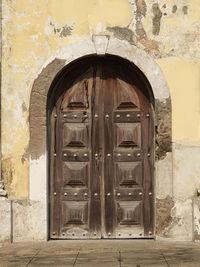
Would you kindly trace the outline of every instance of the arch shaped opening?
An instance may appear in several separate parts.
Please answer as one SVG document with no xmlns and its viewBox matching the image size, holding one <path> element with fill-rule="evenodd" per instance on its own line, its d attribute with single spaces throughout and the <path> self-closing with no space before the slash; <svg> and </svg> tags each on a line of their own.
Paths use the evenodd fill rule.
<svg viewBox="0 0 200 267">
<path fill-rule="evenodd" d="M 48 160 L 50 206 L 50 238 L 57 238 L 78 239 L 95 237 L 100 238 L 138 238 L 142 237 L 152 238 L 154 231 L 154 201 L 152 196 L 154 189 L 153 169 L 154 155 L 154 98 L 150 84 L 142 72 L 133 64 L 128 61 L 116 56 L 107 55 L 105 56 L 88 56 L 73 62 L 58 73 L 51 86 L 48 95 L 47 108 Z M 59 193 L 65 196 L 59 203 L 51 196 Z M 111 202 L 106 200 L 108 195 Z M 93 195 L 98 199 L 93 199 Z"/>
<path fill-rule="evenodd" d="M 41 238 L 45 239 L 49 237 L 48 223 L 50 218 L 48 206 L 49 200 L 49 178 L 48 180 L 49 167 L 48 163 L 49 145 L 48 135 L 49 131 L 49 117 L 56 99 L 54 95 L 61 81 L 64 76 L 68 77 L 69 72 L 73 70 L 77 63 L 81 64 L 87 60 L 94 58 L 101 58 L 95 54 L 94 45 L 91 38 L 87 38 L 77 43 L 65 47 L 64 50 L 60 51 L 50 63 L 46 64 L 34 82 L 31 93 L 30 100 L 30 115 L 29 119 L 30 139 L 29 144 L 30 166 L 29 189 L 29 199 L 39 203 L 38 216 L 41 217 L 41 225 L 43 230 L 37 229 L 41 234 Z M 171 145 L 172 141 L 171 128 L 171 107 L 170 94 L 164 77 L 159 67 L 151 57 L 143 51 L 136 47 L 112 37 L 108 41 L 107 49 L 108 55 L 102 56 L 105 58 L 111 58 L 121 66 L 125 66 L 125 68 L 129 68 L 130 77 L 136 72 L 141 83 L 141 87 L 146 89 L 146 96 L 155 114 L 154 118 L 155 126 L 155 179 L 156 189 L 154 197 L 160 205 L 155 210 L 156 235 L 162 235 L 165 224 L 165 217 L 162 216 L 162 209 L 168 202 L 169 197 L 172 198 L 173 194 L 172 171 L 172 154 Z M 165 187 L 161 186 L 165 176 Z M 166 163 L 168 169 L 162 167 Z M 161 214 L 158 210 L 161 209 Z M 35 226 L 31 225 L 30 228 Z"/>
<path fill-rule="evenodd" d="M 148 80 L 142 71 L 133 63 L 119 56 L 106 54 L 107 55 L 101 56 L 96 55 L 84 56 L 76 60 L 75 60 L 63 68 L 58 72 L 53 80 L 48 92 L 47 99 L 47 113 L 51 112 L 51 109 L 54 104 L 59 96 L 63 93 L 63 89 L 62 84 L 66 82 L 66 91 L 70 86 L 70 82 L 78 75 L 76 70 L 78 66 L 83 68 L 89 64 L 93 64 L 97 60 L 103 61 L 112 62 L 119 65 L 119 69 L 127 73 L 126 78 L 124 75 L 123 79 L 132 84 L 135 84 L 144 94 L 150 102 L 153 108 L 155 107 L 155 100 L 152 88 Z M 69 80 L 71 76 L 70 81 Z"/>
</svg>

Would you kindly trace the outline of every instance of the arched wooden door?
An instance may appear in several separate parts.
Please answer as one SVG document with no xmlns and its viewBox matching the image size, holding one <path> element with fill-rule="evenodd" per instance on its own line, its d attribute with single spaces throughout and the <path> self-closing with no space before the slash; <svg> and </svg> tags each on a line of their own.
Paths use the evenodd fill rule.
<svg viewBox="0 0 200 267">
<path fill-rule="evenodd" d="M 50 238 L 71 239 L 130 238 L 153 237 L 153 186 L 152 182 L 153 164 L 153 129 L 152 110 L 148 99 L 136 85 L 127 78 L 128 73 L 121 65 L 107 59 L 98 58 L 76 69 L 69 85 L 65 91 L 65 83 L 62 84 L 63 92 L 56 101 L 51 117 L 51 139 L 50 172 L 51 177 L 50 196 Z"/>
</svg>

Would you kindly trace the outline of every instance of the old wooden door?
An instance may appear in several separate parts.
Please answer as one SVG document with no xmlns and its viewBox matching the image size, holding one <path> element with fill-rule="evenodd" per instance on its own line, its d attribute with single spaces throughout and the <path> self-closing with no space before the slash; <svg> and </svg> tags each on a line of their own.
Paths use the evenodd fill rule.
<svg viewBox="0 0 200 267">
<path fill-rule="evenodd" d="M 57 100 L 51 116 L 51 142 L 50 169 L 51 175 L 50 198 L 50 238 L 74 239 L 99 238 L 133 238 L 152 237 L 153 231 L 153 188 L 152 181 L 153 159 L 153 138 L 152 111 L 148 99 L 127 75 L 126 69 L 107 59 L 100 58 L 89 62 L 77 71 L 68 87 Z"/>
</svg>

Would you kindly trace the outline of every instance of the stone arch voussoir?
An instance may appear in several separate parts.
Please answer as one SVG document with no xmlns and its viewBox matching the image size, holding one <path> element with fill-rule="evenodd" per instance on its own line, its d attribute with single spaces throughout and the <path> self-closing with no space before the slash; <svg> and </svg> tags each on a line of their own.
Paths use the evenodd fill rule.
<svg viewBox="0 0 200 267">
<path fill-rule="evenodd" d="M 96 54 L 108 54 L 118 56 L 128 60 L 136 65 L 145 75 L 151 85 L 155 100 L 155 112 L 157 125 L 156 129 L 157 129 L 156 141 L 157 145 L 156 150 L 156 160 L 165 157 L 166 153 L 171 151 L 171 107 L 170 94 L 164 77 L 159 67 L 150 55 L 135 46 L 131 45 L 127 42 L 105 36 L 96 36 L 96 37 L 85 39 L 77 43 L 69 45 L 61 50 L 50 63 L 46 65 L 35 80 L 32 89 L 30 103 L 30 154 L 32 159 L 38 158 L 43 154 L 45 154 L 46 148 L 46 106 L 48 93 L 52 83 L 58 73 L 68 64 L 79 58 L 89 55 Z"/>
</svg>

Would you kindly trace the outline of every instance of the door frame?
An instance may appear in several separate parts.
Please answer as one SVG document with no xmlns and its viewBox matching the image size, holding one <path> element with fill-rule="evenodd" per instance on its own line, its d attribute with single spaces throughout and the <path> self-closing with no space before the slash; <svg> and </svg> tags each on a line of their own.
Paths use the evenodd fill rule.
<svg viewBox="0 0 200 267">
<path fill-rule="evenodd" d="M 152 95 L 143 89 L 144 85 L 144 80 L 138 77 L 137 70 L 127 62 L 115 57 L 106 55 L 104 62 L 102 57 L 92 56 L 73 63 L 70 69 L 66 69 L 62 76 L 58 81 L 58 84 L 54 92 L 52 99 L 52 105 L 48 107 L 49 113 L 49 130 L 48 134 L 49 146 L 49 158 L 48 162 L 49 166 L 49 174 L 50 180 L 49 193 L 50 229 L 52 229 L 51 236 L 52 239 L 58 238 L 63 239 L 67 239 L 63 232 L 63 237 L 58 234 L 61 224 L 61 222 L 56 224 L 55 215 L 57 213 L 57 209 L 53 207 L 56 202 L 60 208 L 63 202 L 58 198 L 61 196 L 55 193 L 60 190 L 53 185 L 62 182 L 55 179 L 61 176 L 62 171 L 60 171 L 61 165 L 60 165 L 63 160 L 60 156 L 61 151 L 58 150 L 59 154 L 53 149 L 56 149 L 55 145 L 60 138 L 62 139 L 62 133 L 57 132 L 59 128 L 62 132 L 62 122 L 60 120 L 60 106 L 64 98 L 68 93 L 67 91 L 73 88 L 74 80 L 80 82 L 81 82 L 84 73 L 83 69 L 92 67 L 96 69 L 99 64 L 104 64 L 109 74 L 111 70 L 117 70 L 110 73 L 114 75 L 118 73 L 119 77 L 117 76 L 121 81 L 124 81 L 124 88 L 121 84 L 120 90 L 124 90 L 126 93 L 126 88 L 125 84 L 130 85 L 129 95 L 130 97 L 132 91 L 136 94 L 134 98 L 138 98 L 138 111 L 128 111 L 124 110 L 119 112 L 134 112 L 135 116 L 139 111 L 141 114 L 141 120 L 136 117 L 132 123 L 129 122 L 129 125 L 133 123 L 140 122 L 142 131 L 140 136 L 141 140 L 141 147 L 142 159 L 140 162 L 142 166 L 142 177 L 143 183 L 142 185 L 143 197 L 138 196 L 142 202 L 142 213 L 144 233 L 136 233 L 133 238 L 152 238 L 154 235 L 154 172 L 153 165 L 154 167 L 154 130 L 153 123 L 154 125 L 153 107 L 154 103 L 152 103 L 153 98 Z M 111 105 L 103 105 L 107 102 L 109 102 L 109 98 L 105 97 L 105 99 L 101 99 L 102 103 L 104 112 L 108 113 L 117 112 L 112 105 L 112 112 L 110 109 Z M 114 135 L 114 128 L 117 123 L 113 121 L 109 126 L 112 125 L 109 131 L 113 131 Z M 96 81 L 101 78 L 98 76 L 87 78 Z M 113 159 L 113 173 L 114 173 L 114 165 L 121 162 Z M 113 197 L 113 205 L 115 202 L 120 202 L 114 194 Z M 134 155 L 134 160 L 129 163 L 136 163 L 138 158 Z M 113 176 L 113 189 L 114 191 L 116 181 Z M 103 226 L 101 236 L 106 234 L 104 227 Z M 104 118 L 103 114 L 99 114 L 99 115 L 103 123 Z M 132 189 L 126 188 L 128 191 L 133 193 Z M 136 201 L 136 192 L 133 200 L 131 201 Z M 106 111 L 105 110 L 106 106 L 110 111 Z M 60 168 L 55 167 L 59 163 Z M 106 203 L 106 199 L 100 201 Z M 130 238 L 126 232 L 126 238 Z M 124 190 L 121 188 L 117 188 L 117 190 Z M 115 68 L 116 65 L 121 67 L 119 68 Z M 98 86 L 100 86 L 100 82 L 97 82 Z M 59 171 L 59 175 L 54 174 Z M 105 173 L 100 176 L 105 177 Z M 89 203 L 91 200 L 91 193 L 90 195 Z M 113 214 L 117 215 L 116 210 Z M 107 212 L 106 206 L 104 212 Z M 124 238 L 115 236 L 115 238 Z M 97 91 L 102 89 L 98 88 L 97 87 Z M 117 220 L 116 216 L 113 221 Z M 119 230 L 113 229 L 114 232 Z M 147 148 L 149 156 L 147 156 Z M 109 153 L 109 149 L 105 154 Z M 67 109 L 62 112 L 67 112 Z M 135 192 L 140 189 L 135 189 Z M 114 149 L 113 151 L 113 156 L 114 158 Z M 109 216 L 110 212 L 106 214 Z M 88 233 L 91 234 L 90 229 Z M 102 218 L 103 214 L 100 213 Z M 112 231 L 108 230 L 107 233 Z M 80 239 L 83 239 L 80 235 Z M 108 236 L 103 238 L 109 238 Z"/>
<path fill-rule="evenodd" d="M 155 106 L 154 106 L 156 126 L 157 130 L 156 135 L 160 143 L 156 144 L 157 146 L 165 142 L 162 133 L 158 127 L 160 122 L 165 120 L 166 111 L 169 118 L 167 123 L 171 125 L 171 107 L 170 94 L 164 77 L 158 65 L 149 54 L 138 48 L 126 42 L 113 37 L 107 38 L 107 36 L 98 36 L 100 42 L 95 42 L 93 38 L 89 37 L 71 45 L 68 45 L 44 64 L 44 68 L 40 71 L 33 84 L 30 100 L 30 144 L 29 142 L 30 161 L 29 199 L 38 203 L 38 207 L 34 215 L 41 219 L 37 225 L 34 225 L 33 222 L 29 222 L 30 228 L 37 229 L 40 233 L 40 240 L 47 240 L 49 236 L 48 231 L 49 220 L 48 207 L 48 147 L 48 142 L 47 137 L 48 127 L 47 114 L 48 116 L 47 106 L 52 92 L 52 88 L 55 88 L 56 81 L 66 67 L 70 67 L 71 63 L 86 56 L 105 53 L 119 57 L 123 60 L 127 60 L 138 68 L 140 75 L 143 75 L 149 83 L 153 93 Z M 172 165 L 171 148 L 169 147 L 166 151 L 162 151 L 164 155 L 168 154 L 168 175 L 164 174 L 162 168 L 159 164 L 163 158 L 158 155 L 155 165 L 156 169 L 155 174 L 155 187 L 162 179 L 163 175 L 168 178 L 165 182 L 167 185 L 167 190 L 164 191 L 162 187 L 155 188 L 156 194 L 156 198 L 160 199 L 168 196 L 172 197 Z M 158 224 L 163 219 L 155 214 L 155 220 Z M 168 136 L 168 140 L 171 144 L 171 129 L 169 126 Z M 36 230 L 32 230 L 32 234 L 34 238 L 39 239 L 35 234 Z M 162 232 L 157 231 L 156 236 L 162 235 Z M 103 52 L 101 48 L 103 43 L 105 48 Z M 40 104 L 38 108 L 38 100 Z"/>
</svg>

